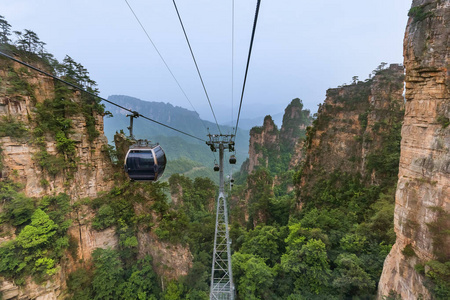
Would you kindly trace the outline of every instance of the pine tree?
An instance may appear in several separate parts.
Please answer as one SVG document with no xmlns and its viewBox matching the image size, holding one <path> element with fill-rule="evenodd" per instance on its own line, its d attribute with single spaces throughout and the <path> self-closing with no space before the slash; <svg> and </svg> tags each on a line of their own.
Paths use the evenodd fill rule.
<svg viewBox="0 0 450 300">
<path fill-rule="evenodd" d="M 46 53 L 44 47 L 45 43 L 41 41 L 36 33 L 30 30 L 26 29 L 25 30 L 24 34 L 20 31 L 14 31 L 17 37 L 16 45 L 18 49 L 43 56 L 44 53 Z"/>
<path fill-rule="evenodd" d="M 9 36 L 11 35 L 11 30 L 10 32 L 11 25 L 6 21 L 4 17 L 0 15 L 0 43 L 2 43 L 6 44 L 10 42 Z"/>
</svg>

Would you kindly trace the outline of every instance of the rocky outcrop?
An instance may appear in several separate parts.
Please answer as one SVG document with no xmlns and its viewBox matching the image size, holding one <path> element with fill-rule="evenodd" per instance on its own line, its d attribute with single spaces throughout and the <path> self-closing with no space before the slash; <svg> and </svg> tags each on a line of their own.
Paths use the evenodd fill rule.
<svg viewBox="0 0 450 300">
<path fill-rule="evenodd" d="M 119 163 L 119 164 L 123 164 L 124 160 L 129 148 L 133 143 L 133 140 L 130 139 L 126 137 L 126 135 L 122 132 L 114 134 L 114 142 L 116 149 L 117 155 L 117 159 Z"/>
<path fill-rule="evenodd" d="M 379 285 L 379 298 L 393 291 L 405 299 L 432 299 L 431 294 L 425 283 L 425 277 L 417 272 L 414 267 L 418 265 L 423 265 L 432 260 L 450 261 L 450 243 L 448 214 L 450 210 L 450 129 L 449 125 L 450 111 L 450 77 L 449 68 L 450 1 L 414 0 L 410 13 L 404 41 L 404 62 L 406 70 L 406 107 L 402 135 L 400 165 L 394 220 L 397 240 L 385 262 Z M 440 223 L 439 231 L 433 230 L 432 224 Z M 405 255 L 407 247 L 412 255 Z"/>
<path fill-rule="evenodd" d="M 261 167 L 270 169 L 277 165 L 284 165 L 280 168 L 285 171 L 288 167 L 290 161 L 298 161 L 302 155 L 302 151 L 294 151 L 294 149 L 299 148 L 298 144 L 304 139 L 306 128 L 312 121 L 309 110 L 304 110 L 303 105 L 300 99 L 297 98 L 292 100 L 290 104 L 286 107 L 281 129 L 279 131 L 270 115 L 266 116 L 262 127 L 253 127 L 250 132 L 249 160 L 244 163 L 241 170 L 249 174 L 253 172 L 256 168 Z"/>
<path fill-rule="evenodd" d="M 264 122 L 262 127 L 253 127 L 250 131 L 249 161 L 245 171 L 251 173 L 258 166 L 262 166 L 267 167 L 270 159 L 263 151 L 263 149 L 273 149 L 275 153 L 279 151 L 278 138 L 279 133 L 278 129 L 270 115 L 269 115 L 264 118 Z"/>
<path fill-rule="evenodd" d="M 17 182 L 23 186 L 22 192 L 24 197 L 36 198 L 36 202 L 42 202 L 39 198 L 57 195 L 61 192 L 70 196 L 70 212 L 65 215 L 72 222 L 67 231 L 68 245 L 63 256 L 57 258 L 55 272 L 37 285 L 28 273 L 22 277 L 20 287 L 0 276 L 0 299 L 60 299 L 65 296 L 66 282 L 70 273 L 80 268 L 92 269 L 92 253 L 97 248 L 121 250 L 120 235 L 122 229 L 116 222 L 103 226 L 94 226 L 100 208 L 93 203 L 111 195 L 106 193 L 114 187 L 118 190 L 124 188 L 140 201 L 125 200 L 132 208 L 137 217 L 151 217 L 154 221 L 153 225 L 145 224 L 135 229 L 137 258 L 144 258 L 147 254 L 153 257 L 153 269 L 162 280 L 172 280 L 187 275 L 192 265 L 193 257 L 188 247 L 160 239 L 151 226 L 157 228 L 161 218 L 152 207 L 155 201 L 166 201 L 164 197 L 152 194 L 150 185 L 119 186 L 129 184 L 126 174 L 118 169 L 111 161 L 109 147 L 103 131 L 103 121 L 102 108 L 97 102 L 76 90 L 62 86 L 47 77 L 28 70 L 15 63 L 0 59 L 0 124 L 13 123 L 8 130 L 0 130 L 0 180 L 6 183 Z M 125 154 L 132 142 L 122 133 L 115 136 L 119 165 L 123 162 Z M 0 245 L 16 238 L 19 231 L 10 224 L 1 224 L 0 233 Z M 32 64 L 44 70 L 49 66 L 36 57 Z M 5 200 L 0 203 L 0 214 L 7 205 Z"/>
<path fill-rule="evenodd" d="M 63 273 L 60 272 L 55 278 L 52 282 L 48 282 L 40 285 L 35 283 L 31 279 L 26 282 L 26 289 L 20 288 L 12 283 L 7 281 L 0 282 L 0 290 L 2 293 L 2 299 L 7 300 L 17 300 L 15 299 L 26 300 L 30 299 L 37 300 L 54 300 L 61 299 L 61 285 L 64 284 L 64 278 L 62 277 Z"/>
<path fill-rule="evenodd" d="M 156 273 L 162 278 L 169 280 L 177 279 L 181 276 L 186 276 L 192 266 L 193 261 L 193 257 L 188 247 L 176 244 L 165 242 L 157 238 L 155 234 L 142 231 L 137 234 L 139 245 L 139 258 L 142 258 L 149 254 L 153 259 L 153 267 Z"/>
<path fill-rule="evenodd" d="M 44 148 L 47 154 L 55 157 L 58 153 L 56 137 L 49 133 L 45 133 L 43 140 L 39 145 L 35 140 L 34 131 L 39 124 L 36 123 L 36 107 L 43 104 L 45 100 L 51 100 L 55 98 L 55 84 L 53 80 L 46 76 L 28 70 L 17 63 L 12 63 L 2 58 L 0 62 L 0 76 L 2 83 L 0 90 L 0 120 L 11 120 L 22 123 L 27 132 L 20 137 L 10 136 L 0 137 L 1 157 L 2 166 L 0 180 L 7 178 L 19 183 L 23 186 L 22 192 L 28 197 L 41 197 L 67 193 L 71 198 L 72 204 L 86 197 L 97 197 L 98 193 L 110 190 L 114 183 L 112 176 L 114 172 L 113 166 L 105 148 L 107 144 L 106 138 L 103 134 L 103 116 L 94 112 L 93 117 L 98 137 L 90 138 L 87 131 L 87 118 L 81 111 L 70 116 L 71 126 L 69 138 L 73 141 L 74 149 L 73 153 L 75 164 L 70 166 L 70 171 L 64 170 L 55 174 L 50 174 L 43 169 L 36 159 L 36 155 Z M 69 234 L 75 239 L 78 245 L 78 256 L 74 261 L 90 259 L 92 251 L 98 247 L 104 248 L 117 246 L 118 240 L 113 229 L 98 232 L 92 229 L 90 222 L 94 215 L 92 211 L 86 211 L 83 216 L 84 222 L 74 222 L 69 230 Z M 68 267 L 63 264 L 62 268 L 51 280 L 41 285 L 35 284 L 30 278 L 24 286 L 19 288 L 10 282 L 3 280 L 0 290 L 3 294 L 3 299 L 57 299 L 65 285 L 66 272 L 74 266 Z M 70 102 L 81 104 L 82 96 L 79 91 L 71 90 Z M 2 238 L 0 244 L 14 238 L 14 234 L 6 238 Z M 38 62 L 33 63 L 42 69 L 47 69 L 46 65 Z"/>
<path fill-rule="evenodd" d="M 280 130 L 279 139 L 281 146 L 286 148 L 287 151 L 290 151 L 295 148 L 297 142 L 305 137 L 306 127 L 310 125 L 312 121 L 309 110 L 304 110 L 302 101 L 297 98 L 292 100 L 290 104 L 286 108 L 283 117 L 282 125 Z"/>
<path fill-rule="evenodd" d="M 255 227 L 268 221 L 274 213 L 269 210 L 271 198 L 275 197 L 275 189 L 280 193 L 290 193 L 295 189 L 292 180 L 292 175 L 303 155 L 303 150 L 306 128 L 312 121 L 309 110 L 303 109 L 302 101 L 296 97 L 285 109 L 282 126 L 279 131 L 270 115 L 266 116 L 262 127 L 253 127 L 250 131 L 249 159 L 241 166 L 241 173 L 247 174 L 245 188 L 230 197 L 231 214 L 235 220 L 244 226 Z"/>
<path fill-rule="evenodd" d="M 398 157 L 382 164 L 378 162 L 378 158 L 398 152 L 398 146 L 395 137 L 400 132 L 399 128 L 403 117 L 403 66 L 392 63 L 386 70 L 379 66 L 374 77 L 364 82 L 360 81 L 350 85 L 327 90 L 325 102 L 319 108 L 316 119 L 308 130 L 307 134 L 305 159 L 302 163 L 300 180 L 298 187 L 304 197 L 308 195 L 315 183 L 323 177 L 318 174 L 330 174 L 336 172 L 351 174 L 359 174 L 363 181 L 369 184 L 378 184 L 386 178 L 392 177 L 398 163 Z M 304 200 L 300 196 L 299 205 Z"/>
<path fill-rule="evenodd" d="M 36 126 L 35 121 L 35 113 L 36 105 L 41 104 L 47 99 L 53 99 L 55 95 L 55 86 L 53 80 L 43 74 L 31 73 L 17 63 L 11 63 L 1 58 L 0 63 L 0 73 L 3 88 L 0 92 L 0 118 L 9 118 L 23 122 L 28 131 L 27 136 L 19 139 L 7 136 L 0 139 L 3 161 L 3 177 L 15 175 L 15 180 L 24 185 L 24 193 L 30 197 L 39 197 L 56 194 L 63 192 L 69 195 L 74 199 L 81 199 L 87 197 L 95 197 L 98 192 L 109 190 L 113 184 L 111 177 L 114 173 L 111 162 L 105 151 L 107 144 L 106 138 L 103 134 L 103 116 L 94 113 L 95 127 L 100 135 L 91 141 L 86 130 L 87 121 L 82 112 L 74 114 L 70 117 L 72 125 L 72 131 L 69 138 L 74 140 L 76 163 L 70 172 L 63 172 L 53 175 L 46 174 L 36 161 L 35 156 L 39 151 L 39 146 L 34 142 L 32 133 Z M 56 137 L 45 133 L 45 149 L 49 155 L 56 155 L 58 152 L 56 148 Z M 14 86 L 14 80 L 19 81 L 29 89 L 25 92 L 21 90 L 11 92 Z M 73 91 L 70 101 L 81 103 L 81 96 L 79 91 Z M 38 67 L 45 69 L 44 65 Z M 14 78 L 10 74 L 16 74 Z"/>
</svg>

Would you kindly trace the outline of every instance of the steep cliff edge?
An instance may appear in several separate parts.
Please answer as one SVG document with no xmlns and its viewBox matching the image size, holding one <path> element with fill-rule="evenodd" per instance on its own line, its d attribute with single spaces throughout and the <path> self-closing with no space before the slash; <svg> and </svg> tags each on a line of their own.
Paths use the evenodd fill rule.
<svg viewBox="0 0 450 300">
<path fill-rule="evenodd" d="M 279 173 L 288 169 L 291 161 L 299 160 L 300 152 L 294 151 L 305 137 L 306 127 L 310 125 L 312 121 L 309 110 L 303 109 L 303 104 L 301 100 L 297 98 L 292 100 L 290 104 L 286 107 L 281 128 L 282 129 L 278 129 L 270 115 L 266 116 L 261 127 L 253 127 L 250 132 L 249 159 L 246 161 L 241 169 L 244 172 L 249 174 L 258 168 L 266 168 L 273 173 Z"/>
<path fill-rule="evenodd" d="M 300 163 L 294 176 L 296 187 L 295 202 L 291 204 L 289 237 L 284 241 L 316 243 L 321 244 L 322 250 L 318 248 L 312 253 L 321 253 L 321 266 L 311 264 L 306 267 L 303 258 L 294 249 L 306 251 L 307 245 L 297 248 L 293 245 L 286 248 L 286 253 L 281 257 L 282 265 L 289 271 L 291 265 L 299 264 L 303 271 L 297 276 L 303 280 L 294 284 L 307 299 L 315 299 L 314 293 L 318 299 L 372 299 L 376 294 L 378 281 L 382 272 L 383 262 L 395 240 L 393 228 L 394 192 L 397 179 L 400 150 L 400 131 L 404 113 L 404 99 L 402 95 L 404 84 L 403 66 L 394 64 L 385 69 L 385 64 L 381 64 L 374 72 L 375 76 L 366 80 L 328 90 L 325 101 L 320 107 L 312 126 L 308 127 L 304 150 L 304 158 Z M 312 278 L 316 278 L 314 283 L 305 283 Z M 317 276 L 310 274 L 313 270 L 319 272 Z"/>
<path fill-rule="evenodd" d="M 0 58 L 0 288 L 0 299 L 60 299 L 70 294 L 76 298 L 84 293 L 86 299 L 101 295 L 105 290 L 116 295 L 126 291 L 107 276 L 114 274 L 116 280 L 126 281 L 132 270 L 146 272 L 148 278 L 153 276 L 155 280 L 146 287 L 147 294 L 159 295 L 163 280 L 175 280 L 188 274 L 192 266 L 192 255 L 186 242 L 180 243 L 183 230 L 170 223 L 179 217 L 179 213 L 169 205 L 165 190 L 169 185 L 130 183 L 110 160 L 110 150 L 103 132 L 104 109 L 97 99 L 4 58 Z M 34 53 L 2 45 L 13 50 L 10 55 L 53 74 L 56 64 L 64 79 L 93 92 L 95 84 L 87 75 L 87 71 L 67 56 L 62 64 L 50 61 Z M 128 291 L 140 283 L 130 282 Z M 108 281 L 113 286 L 106 286 L 101 280 Z M 116 273 L 112 272 L 110 264 L 114 264 Z"/>
<path fill-rule="evenodd" d="M 388 69 L 377 68 L 375 76 L 371 79 L 338 88 L 328 89 L 325 101 L 319 108 L 316 119 L 308 129 L 305 158 L 301 165 L 301 170 L 297 176 L 299 193 L 299 205 L 303 206 L 305 202 L 313 201 L 315 191 L 320 184 L 332 177 L 331 174 L 346 174 L 359 177 L 358 181 L 366 185 L 374 184 L 378 185 L 387 181 L 393 181 L 397 171 L 401 122 L 403 118 L 403 67 L 393 63 Z"/>
<path fill-rule="evenodd" d="M 21 137 L 7 136 L 0 137 L 3 162 L 2 177 L 15 176 L 18 182 L 24 185 L 24 193 L 30 197 L 39 197 L 64 192 L 76 199 L 87 197 L 95 197 L 98 192 L 109 190 L 113 184 L 111 177 L 114 172 L 105 148 L 108 142 L 103 134 L 103 116 L 94 109 L 88 117 L 83 107 L 88 104 L 84 96 L 79 92 L 62 87 L 47 76 L 31 72 L 17 63 L 12 63 L 1 57 L 0 64 L 0 76 L 2 80 L 2 88 L 0 92 L 0 117 L 5 124 L 14 122 L 24 127 L 24 132 Z M 42 63 L 37 66 L 43 69 L 49 68 Z M 92 131 L 88 132 L 88 126 Z"/>
<path fill-rule="evenodd" d="M 281 130 L 278 129 L 270 115 L 265 117 L 262 126 L 251 128 L 250 134 L 249 158 L 243 163 L 237 183 L 242 184 L 242 178 L 246 178 L 245 188 L 241 188 L 233 194 L 231 202 L 234 209 L 233 214 L 241 224 L 247 223 L 249 227 L 254 227 L 275 218 L 280 224 L 287 221 L 288 215 L 284 213 L 279 214 L 286 220 L 280 220 L 280 216 L 275 217 L 278 213 L 274 210 L 288 211 L 294 188 L 292 178 L 298 163 L 303 158 L 303 144 L 305 139 L 306 129 L 312 121 L 309 110 L 304 109 L 301 99 L 295 98 L 285 109 Z M 281 200 L 275 198 L 286 196 Z"/>
<path fill-rule="evenodd" d="M 402 129 L 402 135 L 400 165 L 395 207 L 395 230 L 397 237 L 396 242 L 385 262 L 379 285 L 379 296 L 388 295 L 391 291 L 399 295 L 404 299 L 430 299 L 434 297 L 447 300 L 450 295 L 450 269 L 448 265 L 450 257 L 450 213 L 450 129 L 449 125 L 450 111 L 450 76 L 449 69 L 450 1 L 414 0 L 410 12 L 404 43 L 404 62 L 406 70 L 406 102 L 405 119 Z"/>
<path fill-rule="evenodd" d="M 36 200 L 37 205 L 30 200 L 21 201 L 20 199 L 52 199 L 64 201 L 65 205 L 71 205 L 86 197 L 97 197 L 98 193 L 111 189 L 114 183 L 112 177 L 114 170 L 107 151 L 107 141 L 103 134 L 103 111 L 96 101 L 86 97 L 79 92 L 62 86 L 47 76 L 31 71 L 17 63 L 0 58 L 0 76 L 2 85 L 0 91 L 0 129 L 1 166 L 2 204 L 0 210 L 2 214 L 2 223 L 7 222 L 6 216 L 11 213 L 12 223 L 20 229 L 8 228 L 7 223 L 1 226 L 3 251 L 9 245 L 20 244 L 20 238 L 24 236 L 22 227 L 28 223 L 29 214 L 20 222 L 14 212 L 26 203 L 30 215 L 35 205 L 48 213 L 52 210 L 42 204 L 47 200 Z M 29 263 L 38 263 L 39 259 L 48 261 L 48 274 L 55 274 L 44 289 L 26 278 L 26 285 L 20 289 L 8 281 L 4 281 L 1 288 L 4 300 L 17 296 L 28 298 L 43 297 L 55 298 L 65 286 L 64 273 L 70 269 L 57 267 L 56 256 L 48 255 L 36 255 Z M 89 259 L 92 251 L 97 247 L 115 246 L 117 242 L 114 232 L 97 232 L 89 225 L 73 222 L 68 231 L 73 239 L 72 243 L 79 246 L 79 259 Z M 29 60 L 39 68 L 46 70 L 50 69 L 49 63 L 34 54 L 18 52 L 23 56 L 18 58 Z M 12 187 L 18 190 L 8 197 L 4 190 Z M 64 244 L 67 238 L 62 235 L 55 234 L 61 237 L 57 241 Z M 26 259 L 20 254 L 16 253 L 18 259 Z M 55 204 L 56 209 L 61 209 L 61 203 Z M 47 214 L 42 214 L 41 219 L 48 218 Z M 42 239 L 41 247 L 48 242 Z M 33 225 L 33 218 L 38 210 L 31 215 Z M 75 211 L 72 217 L 78 220 Z M 2 271 L 7 271 L 6 267 L 2 265 Z M 24 249 L 28 248 L 27 244 L 23 244 Z M 36 250 L 31 247 L 30 253 Z M 55 233 L 50 230 L 49 235 Z M 76 262 L 78 257 L 73 257 Z"/>
<path fill-rule="evenodd" d="M 259 166 L 262 167 L 269 167 L 269 158 L 272 164 L 276 159 L 279 159 L 279 153 L 280 147 L 278 143 L 279 131 L 277 127 L 272 119 L 270 115 L 269 115 L 264 118 L 263 127 L 254 127 L 250 130 L 250 134 L 249 157 L 248 162 L 244 162 L 243 169 L 244 172 L 251 173 Z M 272 156 L 270 157 L 268 152 L 271 152 Z"/>
</svg>

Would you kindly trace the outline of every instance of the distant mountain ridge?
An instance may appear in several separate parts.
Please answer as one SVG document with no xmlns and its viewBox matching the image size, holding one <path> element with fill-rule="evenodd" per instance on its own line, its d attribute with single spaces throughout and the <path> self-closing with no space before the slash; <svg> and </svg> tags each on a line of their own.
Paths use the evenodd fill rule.
<svg viewBox="0 0 450 300">
<path fill-rule="evenodd" d="M 197 113 L 178 106 L 174 106 L 170 103 L 145 101 L 137 98 L 123 95 L 113 95 L 108 97 L 108 100 L 127 108 L 131 109 L 157 121 L 181 130 L 185 131 L 190 134 L 205 134 L 206 130 L 204 125 L 212 127 L 213 123 L 206 121 L 202 121 Z M 164 135 L 177 135 L 178 133 L 155 123 L 152 123 L 147 120 L 145 120 L 144 128 L 150 126 L 155 126 L 156 132 L 160 133 L 164 132 Z M 118 120 L 126 120 L 126 116 L 128 112 L 106 103 L 106 109 L 113 113 L 114 117 L 118 117 Z M 141 125 L 136 125 L 136 135 L 140 130 Z M 137 119 L 138 124 L 139 124 L 142 119 Z"/>
</svg>

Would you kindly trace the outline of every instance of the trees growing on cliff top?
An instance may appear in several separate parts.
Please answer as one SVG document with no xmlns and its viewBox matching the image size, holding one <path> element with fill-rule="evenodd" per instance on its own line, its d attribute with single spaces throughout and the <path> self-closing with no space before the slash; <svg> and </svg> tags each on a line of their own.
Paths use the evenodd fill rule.
<svg viewBox="0 0 450 300">
<path fill-rule="evenodd" d="M 25 29 L 23 33 L 20 31 L 14 31 L 17 37 L 16 45 L 19 50 L 22 50 L 36 54 L 40 54 L 45 52 L 44 45 L 47 43 L 42 42 L 39 38 L 37 34 L 31 30 Z"/>
<path fill-rule="evenodd" d="M 9 36 L 11 35 L 11 25 L 6 21 L 4 17 L 0 15 L 0 43 L 6 44 L 10 42 Z"/>
</svg>

